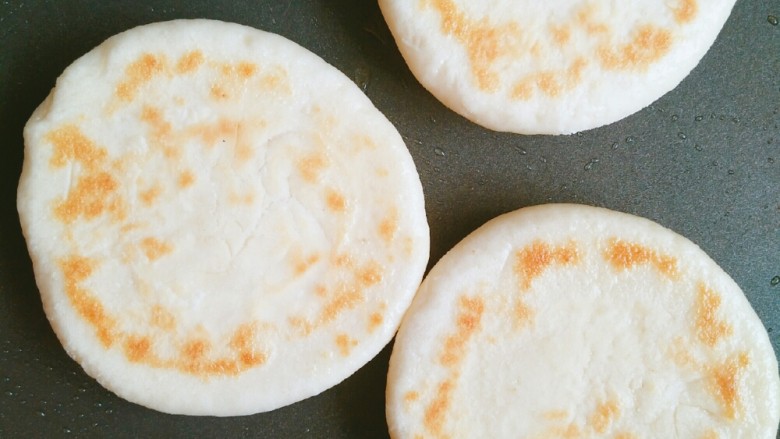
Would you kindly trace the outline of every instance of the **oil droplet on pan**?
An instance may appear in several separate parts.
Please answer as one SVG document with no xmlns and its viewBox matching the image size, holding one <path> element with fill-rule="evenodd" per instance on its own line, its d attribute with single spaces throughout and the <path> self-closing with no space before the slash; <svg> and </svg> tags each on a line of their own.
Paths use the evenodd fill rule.
<svg viewBox="0 0 780 439">
<path fill-rule="evenodd" d="M 593 167 L 593 166 L 599 162 L 599 159 L 597 158 L 593 158 L 584 166 L 584 170 L 586 171 L 590 171 Z"/>
<path fill-rule="evenodd" d="M 780 285 L 780 276 L 775 276 L 771 279 L 770 284 L 771 286 L 775 286 Z"/>
<path fill-rule="evenodd" d="M 771 25 L 776 26 L 780 23 L 780 21 L 777 17 L 773 15 L 769 15 L 767 18 L 767 20 Z"/>
</svg>

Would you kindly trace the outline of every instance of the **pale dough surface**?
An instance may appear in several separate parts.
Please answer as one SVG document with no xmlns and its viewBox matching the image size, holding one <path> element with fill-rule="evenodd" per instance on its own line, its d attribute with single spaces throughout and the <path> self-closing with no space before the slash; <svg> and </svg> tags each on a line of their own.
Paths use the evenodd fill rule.
<svg viewBox="0 0 780 439">
<path fill-rule="evenodd" d="M 494 0 L 379 0 L 379 4 L 397 44 L 411 70 L 424 87 L 447 106 L 473 122 L 494 130 L 528 134 L 568 134 L 612 123 L 644 108 L 678 85 L 695 67 L 713 43 L 732 10 L 735 0 L 650 0 L 646 1 Z"/>
<path fill-rule="evenodd" d="M 440 260 L 428 274 L 400 328 L 391 357 L 387 391 L 387 417 L 392 438 L 684 438 L 703 439 L 727 438 L 774 439 L 780 417 L 780 385 L 777 362 L 766 331 L 737 284 L 694 243 L 651 221 L 604 209 L 575 205 L 548 205 L 522 209 L 500 216 L 472 233 Z"/>
<path fill-rule="evenodd" d="M 422 278 L 430 247 L 421 184 L 413 162 L 398 132 L 347 77 L 310 52 L 281 37 L 244 26 L 208 20 L 181 20 L 142 26 L 112 37 L 68 67 L 47 99 L 35 112 L 25 128 L 25 161 L 18 191 L 18 209 L 46 314 L 66 350 L 91 376 L 123 398 L 161 411 L 197 415 L 240 415 L 269 410 L 312 396 L 342 381 L 374 356 L 390 341 Z"/>
</svg>

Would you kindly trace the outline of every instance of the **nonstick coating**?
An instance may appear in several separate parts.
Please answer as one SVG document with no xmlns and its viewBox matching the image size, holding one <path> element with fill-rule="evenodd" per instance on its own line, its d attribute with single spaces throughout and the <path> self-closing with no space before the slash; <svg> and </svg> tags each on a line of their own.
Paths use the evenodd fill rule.
<svg viewBox="0 0 780 439">
<path fill-rule="evenodd" d="M 0 406 L 0 437 L 159 437 L 380 438 L 388 436 L 384 415 L 384 392 L 390 347 L 350 378 L 322 394 L 274 412 L 235 418 L 190 417 L 165 415 L 121 400 L 89 378 L 62 348 L 45 318 L 15 209 L 16 188 L 23 160 L 22 127 L 36 106 L 44 99 L 65 67 L 111 35 L 138 25 L 177 18 L 209 18 L 235 22 L 283 35 L 314 52 L 352 78 L 400 131 L 417 165 L 423 183 L 431 232 L 431 265 L 468 233 L 496 215 L 526 206 L 552 202 L 572 202 L 601 206 L 646 217 L 674 230 L 701 246 L 740 285 L 768 330 L 775 352 L 780 348 L 780 31 L 780 2 L 767 0 L 739 0 L 718 39 L 696 69 L 676 88 L 649 107 L 615 124 L 569 136 L 524 136 L 487 131 L 448 110 L 420 86 L 404 64 L 374 0 L 264 0 L 220 2 L 192 1 L 20 1 L 0 2 L 0 131 L 5 155 L 0 162 Z"/>
</svg>

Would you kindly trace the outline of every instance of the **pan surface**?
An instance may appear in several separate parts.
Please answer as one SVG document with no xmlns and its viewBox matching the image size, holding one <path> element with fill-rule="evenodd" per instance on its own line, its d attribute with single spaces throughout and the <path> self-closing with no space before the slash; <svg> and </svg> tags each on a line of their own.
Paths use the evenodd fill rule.
<svg viewBox="0 0 780 439">
<path fill-rule="evenodd" d="M 165 415 L 121 400 L 88 377 L 64 352 L 45 318 L 16 213 L 16 189 L 23 158 L 22 127 L 67 65 L 110 36 L 137 25 L 178 18 L 209 18 L 240 23 L 285 36 L 325 59 L 355 81 L 402 134 L 421 174 L 431 232 L 431 265 L 464 236 L 494 216 L 522 207 L 551 202 L 573 202 L 605 207 L 647 217 L 689 238 L 707 252 L 741 287 L 768 330 L 775 352 L 780 351 L 780 70 L 780 4 L 767 0 L 739 0 L 713 47 L 693 72 L 676 88 L 649 107 L 617 123 L 569 136 L 525 136 L 492 132 L 463 119 L 440 104 L 412 76 L 399 53 L 375 2 L 364 0 L 265 0 L 224 2 L 120 1 L 73 0 L 68 2 L 20 0 L 0 3 L 0 133 L 4 154 L 0 167 L 0 437 L 245 437 L 380 438 L 388 436 L 384 415 L 384 390 L 390 347 L 343 383 L 315 397 L 269 413 L 233 418 L 190 417 Z"/>
</svg>

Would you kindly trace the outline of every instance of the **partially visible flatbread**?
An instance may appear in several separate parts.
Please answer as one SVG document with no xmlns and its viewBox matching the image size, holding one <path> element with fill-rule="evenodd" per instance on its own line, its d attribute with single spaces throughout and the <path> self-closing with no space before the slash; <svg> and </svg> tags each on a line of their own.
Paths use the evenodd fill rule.
<svg viewBox="0 0 780 439">
<path fill-rule="evenodd" d="M 738 286 L 695 244 L 653 222 L 622 213 L 579 205 L 549 205 L 522 209 L 493 219 L 463 240 L 436 264 L 424 281 L 398 332 L 390 362 L 387 392 L 387 418 L 392 438 L 615 438 L 774 439 L 780 418 L 780 384 L 777 361 L 764 327 Z"/>
<path fill-rule="evenodd" d="M 93 378 L 125 399 L 165 412 L 199 415 L 238 415 L 270 410 L 309 397 L 337 384 L 375 356 L 391 339 L 421 280 L 428 259 L 429 241 L 421 184 L 410 155 L 397 131 L 348 78 L 319 58 L 282 37 L 239 25 L 207 20 L 183 20 L 142 26 L 111 38 L 69 66 L 46 101 L 33 114 L 25 129 L 25 161 L 18 192 L 18 210 L 47 316 L 66 350 Z"/>
<path fill-rule="evenodd" d="M 401 52 L 414 75 L 430 92 L 451 109 L 474 122 L 494 130 L 528 134 L 565 134 L 597 127 L 617 121 L 647 106 L 680 83 L 698 63 L 715 40 L 736 0 L 663 0 L 641 1 L 496 0 L 488 1 L 451 0 L 379 0 L 379 4 Z"/>
</svg>

